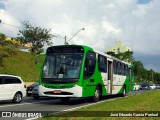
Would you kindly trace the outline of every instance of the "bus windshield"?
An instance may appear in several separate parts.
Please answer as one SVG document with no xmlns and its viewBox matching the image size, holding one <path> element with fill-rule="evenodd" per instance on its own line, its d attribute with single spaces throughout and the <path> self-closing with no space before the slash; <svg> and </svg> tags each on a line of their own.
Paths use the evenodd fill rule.
<svg viewBox="0 0 160 120">
<path fill-rule="evenodd" d="M 74 78 L 79 78 L 81 65 L 82 61 L 83 55 L 82 53 L 62 53 L 64 54 L 60 53 L 51 53 L 49 54 L 48 54 L 45 60 L 44 66 L 43 69 L 43 78 L 72 78 L 76 79 Z"/>
</svg>

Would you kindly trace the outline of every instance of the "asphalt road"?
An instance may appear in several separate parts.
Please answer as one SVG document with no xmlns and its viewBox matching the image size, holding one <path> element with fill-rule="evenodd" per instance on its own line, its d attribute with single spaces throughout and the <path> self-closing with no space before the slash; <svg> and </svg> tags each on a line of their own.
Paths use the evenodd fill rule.
<svg viewBox="0 0 160 120">
<path fill-rule="evenodd" d="M 44 97 L 37 100 L 35 100 L 31 97 L 25 97 L 22 102 L 18 104 L 14 104 L 10 101 L 1 101 L 0 104 L 0 109 L 1 113 L 0 113 L 2 116 L 2 112 L 8 112 L 12 111 L 12 113 L 11 112 L 13 118 L 8 118 L 10 117 L 2 118 L 8 120 L 13 119 L 17 120 L 21 119 L 20 120 L 28 119 L 28 117 L 31 118 L 33 117 L 32 113 L 43 116 L 44 115 L 48 113 L 48 114 L 61 112 L 63 111 L 67 111 L 72 110 L 78 108 L 82 106 L 86 106 L 92 104 L 96 104 L 90 102 L 86 99 L 78 99 L 76 98 L 72 99 L 67 103 L 63 103 L 58 99 L 48 98 Z M 100 102 L 112 100 L 116 99 L 120 99 L 120 97 L 114 96 L 108 96 L 104 98 L 100 101 Z M 150 90 L 143 90 L 139 91 L 134 91 L 126 94 L 129 96 L 129 95 L 140 94 L 142 93 L 152 91 Z M 18 113 L 20 114 L 14 114 L 13 112 Z M 7 113 L 3 113 L 4 117 L 6 114 Z M 16 115 L 20 115 L 19 116 L 17 119 Z M 10 114 L 9 112 L 8 114 Z M 31 114 L 29 114 L 30 112 Z M 41 114 L 38 114 L 39 113 Z"/>
</svg>

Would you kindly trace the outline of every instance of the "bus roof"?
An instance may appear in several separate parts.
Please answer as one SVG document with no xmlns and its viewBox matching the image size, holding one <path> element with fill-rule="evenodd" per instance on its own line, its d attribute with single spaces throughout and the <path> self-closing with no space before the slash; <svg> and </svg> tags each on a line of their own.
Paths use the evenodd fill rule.
<svg viewBox="0 0 160 120">
<path fill-rule="evenodd" d="M 99 51 L 95 49 L 94 49 L 91 47 L 84 45 L 59 45 L 55 46 L 52 46 L 47 49 L 54 47 L 60 47 L 67 46 L 65 47 L 69 46 L 67 47 L 72 46 L 76 46 L 83 47 L 85 51 L 91 50 L 98 54 L 100 54 L 107 57 L 108 58 L 118 61 L 124 63 L 128 65 L 131 65 L 131 63 L 128 63 L 124 61 L 112 56 L 105 53 Z"/>
</svg>

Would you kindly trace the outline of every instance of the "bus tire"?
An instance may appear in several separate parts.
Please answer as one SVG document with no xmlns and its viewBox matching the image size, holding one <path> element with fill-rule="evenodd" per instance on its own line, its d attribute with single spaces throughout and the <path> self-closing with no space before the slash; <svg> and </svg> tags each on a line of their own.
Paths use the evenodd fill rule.
<svg viewBox="0 0 160 120">
<path fill-rule="evenodd" d="M 97 86 L 95 90 L 94 96 L 92 98 L 91 96 L 91 101 L 94 102 L 98 102 L 100 100 L 101 96 L 101 91 L 99 86 Z"/>
<path fill-rule="evenodd" d="M 120 95 L 121 97 L 125 97 L 126 95 L 126 87 L 124 85 L 123 88 L 121 89 L 123 89 L 121 94 Z"/>
<path fill-rule="evenodd" d="M 71 99 L 67 97 L 63 98 L 61 98 L 61 102 L 64 103 L 66 103 Z"/>
</svg>

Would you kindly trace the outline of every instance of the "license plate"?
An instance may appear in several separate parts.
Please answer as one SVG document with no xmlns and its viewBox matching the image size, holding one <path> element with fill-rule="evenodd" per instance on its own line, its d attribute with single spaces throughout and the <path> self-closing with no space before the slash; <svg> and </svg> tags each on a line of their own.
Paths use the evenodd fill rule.
<svg viewBox="0 0 160 120">
<path fill-rule="evenodd" d="M 54 90 L 54 93 L 58 93 L 57 94 L 62 92 L 60 91 L 62 90 Z"/>
<path fill-rule="evenodd" d="M 32 93 L 32 91 L 28 91 L 28 93 Z"/>
</svg>

